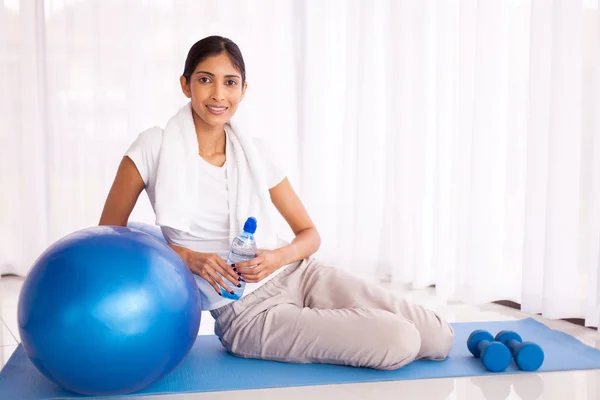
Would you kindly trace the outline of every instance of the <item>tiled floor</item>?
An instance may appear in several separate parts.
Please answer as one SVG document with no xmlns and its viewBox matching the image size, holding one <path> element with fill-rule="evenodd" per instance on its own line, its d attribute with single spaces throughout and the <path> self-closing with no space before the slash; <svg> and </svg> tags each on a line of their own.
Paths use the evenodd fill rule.
<svg viewBox="0 0 600 400">
<path fill-rule="evenodd" d="M 488 399 L 493 400 L 516 399 L 531 400 L 536 399 L 561 400 L 600 399 L 600 370 L 511 375 L 499 375 L 488 377 L 459 378 L 352 384 L 291 388 L 159 396 L 130 397 L 127 399 L 150 400 L 211 399 L 244 400 L 267 399 L 283 399 L 290 400 L 311 398 L 312 399 L 440 399 L 456 400 L 469 399 Z M 436 311 L 443 317 L 452 322 L 521 319 L 530 316 L 513 309 L 494 304 L 476 306 L 457 303 L 446 303 L 434 294 L 432 290 L 405 292 L 399 287 L 387 285 L 387 288 L 395 291 L 412 300 Z M 15 278 L 1 278 L 0 283 L 0 368 L 6 363 L 19 342 L 17 326 L 17 302 L 22 280 Z M 594 330 L 585 328 L 563 321 L 548 320 L 535 315 L 535 318 L 551 328 L 565 332 L 594 347 L 600 348 L 600 334 Z M 206 312 L 202 317 L 200 334 L 213 334 L 212 319 Z"/>
</svg>

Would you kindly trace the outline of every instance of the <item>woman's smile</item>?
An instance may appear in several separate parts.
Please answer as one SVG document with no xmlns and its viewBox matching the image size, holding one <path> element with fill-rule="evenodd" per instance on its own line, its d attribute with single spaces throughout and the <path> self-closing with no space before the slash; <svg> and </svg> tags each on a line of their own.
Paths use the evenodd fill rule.
<svg viewBox="0 0 600 400">
<path fill-rule="evenodd" d="M 221 106 L 206 105 L 206 107 L 209 111 L 212 114 L 216 115 L 220 115 L 224 113 L 228 108 L 229 107 Z"/>
</svg>

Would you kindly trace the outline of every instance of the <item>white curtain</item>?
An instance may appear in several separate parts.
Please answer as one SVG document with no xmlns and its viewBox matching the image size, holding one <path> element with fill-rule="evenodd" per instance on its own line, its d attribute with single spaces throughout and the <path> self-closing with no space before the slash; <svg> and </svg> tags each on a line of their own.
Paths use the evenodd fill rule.
<svg viewBox="0 0 600 400">
<path fill-rule="evenodd" d="M 200 38 L 213 34 L 229 35 L 242 48 L 245 58 L 250 89 L 238 115 L 252 135 L 273 136 L 283 132 L 286 137 L 297 138 L 296 50 L 293 46 L 294 19 L 293 2 L 273 0 L 257 1 L 215 1 L 148 0 L 144 1 L 26 0 L 5 2 L 0 15 L 0 27 L 3 40 L 0 48 L 2 135 L 0 150 L 2 188 L 8 188 L 1 197 L 0 272 L 24 275 L 35 258 L 51 243 L 75 230 L 97 224 L 108 191 L 123 153 L 142 130 L 155 125 L 163 125 L 187 100 L 181 92 L 179 80 L 189 48 Z M 143 194 L 130 219 L 153 223 L 154 217 L 147 196 Z M 298 174 L 291 167 L 290 174 Z"/>
<path fill-rule="evenodd" d="M 239 44 L 247 62 L 249 91 L 238 116 L 253 134 L 268 137 L 280 148 L 291 179 L 322 234 L 323 244 L 317 255 L 366 278 L 382 278 L 419 287 L 435 284 L 440 295 L 474 303 L 503 299 L 519 302 L 525 311 L 553 318 L 585 318 L 588 325 L 597 325 L 600 314 L 600 19 L 597 0 L 457 0 L 241 1 L 141 0 L 126 2 L 99 1 L 5 1 L 0 16 L 1 56 L 1 187 L 9 189 L 1 196 L 0 271 L 25 274 L 32 261 L 50 243 L 74 230 L 96 224 L 120 157 L 139 131 L 153 125 L 162 125 L 185 100 L 177 84 L 188 48 L 198 39 L 213 33 L 229 37 Z M 153 221 L 152 212 L 144 194 L 130 219 Z"/>
</svg>

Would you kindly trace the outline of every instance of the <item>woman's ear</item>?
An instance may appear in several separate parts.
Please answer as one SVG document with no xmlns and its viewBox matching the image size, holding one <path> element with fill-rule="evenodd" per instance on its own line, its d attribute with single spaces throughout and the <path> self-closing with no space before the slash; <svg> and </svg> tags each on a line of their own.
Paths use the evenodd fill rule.
<svg viewBox="0 0 600 400">
<path fill-rule="evenodd" d="M 244 99 L 247 87 L 248 87 L 248 82 L 244 82 L 244 84 L 242 90 L 242 94 L 240 100 L 240 102 Z"/>
<path fill-rule="evenodd" d="M 191 93 L 189 85 L 185 76 L 181 76 L 180 79 L 180 83 L 182 91 L 187 98 L 191 98 Z"/>
</svg>

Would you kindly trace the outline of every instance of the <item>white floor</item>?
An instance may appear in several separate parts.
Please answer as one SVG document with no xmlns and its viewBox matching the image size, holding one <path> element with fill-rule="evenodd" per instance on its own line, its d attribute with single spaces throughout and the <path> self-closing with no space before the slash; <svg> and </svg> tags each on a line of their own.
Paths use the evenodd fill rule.
<svg viewBox="0 0 600 400">
<path fill-rule="evenodd" d="M 500 375 L 488 377 L 459 378 L 352 384 L 291 388 L 159 396 L 129 397 L 128 399 L 150 400 L 193 399 L 226 399 L 230 400 L 279 399 L 291 400 L 298 399 L 397 399 L 490 399 L 494 400 L 515 399 L 567 399 L 571 400 L 586 399 L 600 399 L 600 370 L 534 374 Z M 530 316 L 513 309 L 494 304 L 475 306 L 455 303 L 449 304 L 442 301 L 430 290 L 403 292 L 400 288 L 388 285 L 387 288 L 437 311 L 440 315 L 452 322 L 521 319 Z M 17 302 L 22 280 L 15 278 L 1 278 L 0 286 L 0 370 L 20 342 L 17 327 Z M 563 321 L 548 320 L 535 315 L 535 318 L 551 328 L 565 332 L 594 347 L 600 348 L 600 334 L 595 330 L 585 328 Z M 212 319 L 208 314 L 202 316 L 200 334 L 213 334 Z"/>
</svg>

